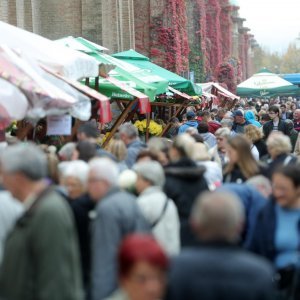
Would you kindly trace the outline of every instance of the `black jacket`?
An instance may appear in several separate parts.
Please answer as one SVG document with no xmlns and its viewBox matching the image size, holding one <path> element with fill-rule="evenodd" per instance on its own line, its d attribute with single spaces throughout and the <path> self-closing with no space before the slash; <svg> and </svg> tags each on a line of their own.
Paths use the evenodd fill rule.
<svg viewBox="0 0 300 300">
<path fill-rule="evenodd" d="M 76 228 L 78 235 L 80 250 L 82 271 L 84 286 L 87 288 L 90 282 L 91 260 L 91 230 L 90 226 L 91 220 L 89 216 L 90 212 L 95 208 L 95 204 L 88 195 L 84 195 L 79 198 L 72 200 L 67 199 L 73 211 L 75 222 Z"/>
<path fill-rule="evenodd" d="M 217 244 L 205 245 L 198 249 L 184 249 L 181 254 L 172 261 L 170 271 L 169 285 L 166 300 L 231 300 L 235 299 L 252 300 L 260 299 L 269 300 L 274 300 L 274 289 L 272 281 L 273 277 L 273 270 L 270 264 L 265 260 L 259 257 L 244 251 L 235 246 L 227 244 L 215 243 Z"/>
<path fill-rule="evenodd" d="M 208 189 L 207 184 L 203 175 L 205 171 L 204 167 L 197 166 L 192 160 L 186 158 L 174 163 L 173 163 L 165 167 L 166 181 L 164 188 L 165 192 L 169 198 L 173 199 L 177 207 L 180 219 L 181 227 L 181 246 L 189 246 L 196 245 L 197 241 L 190 227 L 189 220 L 191 209 L 197 196 L 202 192 Z"/>
<path fill-rule="evenodd" d="M 266 175 L 270 180 L 271 178 L 273 173 L 277 168 L 281 166 L 292 165 L 296 163 L 297 163 L 297 157 L 291 154 L 279 154 L 275 159 L 270 161 L 268 164 L 268 166 Z"/>
<path fill-rule="evenodd" d="M 267 122 L 263 125 L 263 131 L 265 139 L 267 139 L 269 135 L 273 130 L 273 120 L 271 120 Z M 284 133 L 286 135 L 288 135 L 289 131 L 287 126 L 286 125 L 285 121 L 279 119 L 278 127 L 278 131 L 280 131 Z"/>
<path fill-rule="evenodd" d="M 253 143 L 256 147 L 259 153 L 259 157 L 260 159 L 265 156 L 268 155 L 268 152 L 266 144 L 264 140 L 262 139 L 259 140 Z"/>
</svg>

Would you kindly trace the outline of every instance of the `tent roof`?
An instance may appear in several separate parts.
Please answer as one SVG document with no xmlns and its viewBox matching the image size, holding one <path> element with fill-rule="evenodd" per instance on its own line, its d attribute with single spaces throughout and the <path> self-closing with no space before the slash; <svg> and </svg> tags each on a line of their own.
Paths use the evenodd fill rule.
<svg viewBox="0 0 300 300">
<path fill-rule="evenodd" d="M 113 54 L 112 56 L 120 59 L 132 59 L 149 61 L 151 60 L 147 57 L 143 55 L 132 49 L 129 50 Z"/>
<path fill-rule="evenodd" d="M 81 38 L 75 38 L 82 44 L 92 50 L 92 52 L 88 54 L 95 58 L 99 61 L 105 64 L 110 64 L 115 66 L 115 69 L 109 72 L 109 76 L 117 79 L 121 81 L 132 82 L 134 88 L 139 90 L 148 95 L 151 101 L 155 101 L 155 96 L 166 92 L 168 85 L 167 80 L 155 74 L 152 74 L 138 67 L 104 53 L 99 52 L 95 46 L 95 44 Z"/>
<path fill-rule="evenodd" d="M 288 81 L 293 84 L 298 84 L 296 85 L 300 84 L 300 73 L 296 73 L 292 74 L 283 74 L 282 78 L 283 76 L 283 80 L 284 79 Z"/>
<path fill-rule="evenodd" d="M 237 90 L 237 95 L 245 97 L 270 97 L 284 95 L 292 95 L 299 92 L 299 88 L 289 82 L 285 80 L 273 73 L 267 72 L 259 72 L 254 75 L 238 85 Z"/>
<path fill-rule="evenodd" d="M 191 95 L 197 95 L 201 94 L 201 90 L 189 80 L 174 73 L 151 62 L 149 58 L 139 53 L 134 50 L 130 49 L 130 50 L 113 54 L 112 56 L 124 62 L 128 63 L 155 75 L 159 76 L 166 79 L 171 87 L 184 92 Z"/>
</svg>

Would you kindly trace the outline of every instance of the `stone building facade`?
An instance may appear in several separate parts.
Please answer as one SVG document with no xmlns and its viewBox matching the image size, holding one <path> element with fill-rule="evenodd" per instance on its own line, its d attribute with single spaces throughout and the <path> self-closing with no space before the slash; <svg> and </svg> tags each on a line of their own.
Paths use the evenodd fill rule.
<svg viewBox="0 0 300 300">
<path fill-rule="evenodd" d="M 82 36 L 94 42 L 109 48 L 111 53 L 127 50 L 133 48 L 149 57 L 155 62 L 171 70 L 181 74 L 191 71 L 195 72 L 197 81 L 209 80 L 208 75 L 213 76 L 217 65 L 225 61 L 235 62 L 236 69 L 239 60 L 240 80 L 251 75 L 251 59 L 247 56 L 252 44 L 253 38 L 243 26 L 244 19 L 239 17 L 237 0 L 0 0 L 0 20 L 7 22 L 51 39 L 56 39 L 67 36 Z M 226 21 L 226 25 L 218 23 L 218 19 Z"/>
</svg>

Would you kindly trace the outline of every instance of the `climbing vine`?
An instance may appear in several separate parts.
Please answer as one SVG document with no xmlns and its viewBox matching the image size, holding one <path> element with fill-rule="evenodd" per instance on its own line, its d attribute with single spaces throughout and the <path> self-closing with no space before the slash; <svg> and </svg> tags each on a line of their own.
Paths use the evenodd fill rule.
<svg viewBox="0 0 300 300">
<path fill-rule="evenodd" d="M 162 14 L 158 17 L 152 18 L 151 31 L 151 44 L 150 55 L 153 60 L 164 67 L 179 74 L 188 70 L 189 66 L 189 49 L 187 29 L 187 14 L 184 0 L 165 0 L 165 6 Z"/>
</svg>

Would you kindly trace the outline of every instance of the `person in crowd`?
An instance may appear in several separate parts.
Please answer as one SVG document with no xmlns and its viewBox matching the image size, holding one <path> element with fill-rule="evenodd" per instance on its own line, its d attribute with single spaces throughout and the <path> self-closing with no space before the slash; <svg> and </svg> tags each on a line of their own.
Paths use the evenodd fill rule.
<svg viewBox="0 0 300 300">
<path fill-rule="evenodd" d="M 77 130 L 77 140 L 80 141 L 88 141 L 94 144 L 98 144 L 97 138 L 98 140 L 100 133 L 100 132 L 95 121 L 89 121 L 80 125 Z"/>
<path fill-rule="evenodd" d="M 228 119 L 232 120 L 233 123 L 234 121 L 234 119 L 233 112 L 229 111 L 227 111 L 224 116 L 223 119 Z"/>
<path fill-rule="evenodd" d="M 214 147 L 217 144 L 215 135 L 209 132 L 209 128 L 207 123 L 201 122 L 200 122 L 197 129 L 198 129 L 198 132 L 202 137 L 204 141 L 208 146 L 209 149 Z"/>
<path fill-rule="evenodd" d="M 121 172 L 127 169 L 128 168 L 126 163 L 125 160 L 127 156 L 127 149 L 125 144 L 117 135 L 115 138 L 111 139 L 108 145 L 106 150 L 110 153 L 115 157 L 119 167 L 120 171 Z"/>
<path fill-rule="evenodd" d="M 290 106 L 292 107 L 291 109 L 293 116 L 294 126 L 295 130 L 300 131 L 300 109 L 296 109 L 296 104 L 294 103 Z"/>
<path fill-rule="evenodd" d="M 188 111 L 186 114 L 187 122 L 186 122 L 179 127 L 178 134 L 182 134 L 185 133 L 186 130 L 191 127 L 197 128 L 198 126 L 198 121 L 196 119 L 196 115 L 194 111 Z"/>
<path fill-rule="evenodd" d="M 122 242 L 119 248 L 118 257 L 119 289 L 112 295 L 104 300 L 154 300 L 163 299 L 166 287 L 167 279 L 167 271 L 169 264 L 169 259 L 161 247 L 153 237 L 147 235 L 133 234 L 126 237 Z"/>
<path fill-rule="evenodd" d="M 66 201 L 49 185 L 45 179 L 47 175 L 47 159 L 44 153 L 33 144 L 20 144 L 7 148 L 1 157 L 1 163 L 3 175 L 3 184 L 12 195 L 24 205 L 25 211 L 7 238 L 0 273 L 0 298 L 7 300 L 57 299 L 66 300 L 81 300 L 83 296 L 80 263 L 77 239 L 72 213 Z"/>
<path fill-rule="evenodd" d="M 280 120 L 280 111 L 278 107 L 276 106 L 271 106 L 269 109 L 269 115 L 271 119 L 270 121 L 265 123 L 263 126 L 263 131 L 265 139 L 267 139 L 271 132 L 274 131 L 280 131 L 285 134 L 288 134 L 288 132 L 286 124 L 281 118 Z"/>
<path fill-rule="evenodd" d="M 194 127 L 190 127 L 186 129 L 185 133 L 191 135 L 192 136 L 196 134 L 198 134 L 198 129 Z"/>
<path fill-rule="evenodd" d="M 172 117 L 170 120 L 171 126 L 169 130 L 166 135 L 166 137 L 172 139 L 178 135 L 179 128 L 181 125 L 181 124 L 178 118 L 176 117 Z"/>
<path fill-rule="evenodd" d="M 119 130 L 120 138 L 125 144 L 127 148 L 127 156 L 125 160 L 126 163 L 128 168 L 132 168 L 136 160 L 138 153 L 142 150 L 146 148 L 146 145 L 142 142 L 140 141 L 138 133 L 138 130 L 133 124 L 129 123 L 125 123 L 120 126 Z"/>
<path fill-rule="evenodd" d="M 224 128 L 228 128 L 230 131 L 230 135 L 232 136 L 236 135 L 236 132 L 231 128 L 233 128 L 233 124 L 234 124 L 233 120 L 227 118 L 223 118 L 221 122 L 221 127 Z"/>
<path fill-rule="evenodd" d="M 244 133 L 245 135 L 251 143 L 255 146 L 258 151 L 260 160 L 267 156 L 268 154 L 268 152 L 266 144 L 263 138 L 263 134 L 261 130 L 258 127 L 251 124 L 245 127 L 245 131 Z"/>
<path fill-rule="evenodd" d="M 264 124 L 270 121 L 271 121 L 271 119 L 268 113 L 264 111 L 261 111 L 261 114 L 259 116 L 259 122 L 260 122 L 263 127 L 264 125 Z"/>
<path fill-rule="evenodd" d="M 291 143 L 292 147 L 292 151 L 293 153 L 296 145 L 298 135 L 299 134 L 297 130 L 295 130 L 293 121 L 289 119 L 288 118 L 285 122 L 287 127 L 287 135 L 289 136 Z"/>
<path fill-rule="evenodd" d="M 176 137 L 172 146 L 169 151 L 170 164 L 165 167 L 166 181 L 164 188 L 166 195 L 171 199 L 173 199 L 178 210 L 180 221 L 180 234 L 182 247 L 198 244 L 195 235 L 192 233 L 189 222 L 189 217 L 192 206 L 197 195 L 201 192 L 208 189 L 208 187 L 204 175 L 205 170 L 204 167 L 198 167 L 196 163 L 190 158 L 192 153 L 195 142 L 192 137 L 185 134 L 183 134 Z"/>
<path fill-rule="evenodd" d="M 216 161 L 212 161 L 210 156 L 206 145 L 202 143 L 195 143 L 193 146 L 193 150 L 192 152 L 191 159 L 196 162 L 198 166 L 203 166 L 205 167 L 205 171 L 204 176 L 206 180 L 210 190 L 212 190 L 221 185 L 223 180 L 222 168 L 221 167 Z"/>
<path fill-rule="evenodd" d="M 87 162 L 96 156 L 96 148 L 95 144 L 89 141 L 79 141 L 77 144 L 72 156 L 72 160 L 81 160 Z"/>
<path fill-rule="evenodd" d="M 224 117 L 227 111 L 225 108 L 219 108 L 217 111 L 217 115 L 215 116 L 215 120 L 219 122 L 220 123 Z"/>
<path fill-rule="evenodd" d="M 106 157 L 110 158 L 114 160 L 116 158 L 111 155 L 111 154 L 100 147 L 100 140 L 99 142 L 100 132 L 98 126 L 95 120 L 93 120 L 84 123 L 80 125 L 77 131 L 77 140 L 80 142 L 77 144 L 82 144 L 83 149 L 82 151 L 90 153 L 91 151 L 92 153 L 92 147 L 88 147 L 89 143 L 94 145 L 96 154 L 95 155 L 99 157 Z M 81 142 L 85 142 L 86 143 L 81 143 Z M 90 160 L 90 156 L 88 156 L 89 158 Z M 88 160 L 82 159 L 86 161 Z M 79 158 L 74 158 L 77 159 Z"/>
<path fill-rule="evenodd" d="M 150 138 L 147 144 L 148 147 L 151 152 L 156 155 L 158 160 L 162 166 L 165 166 L 169 164 L 169 150 L 172 144 L 172 140 L 170 140 L 166 138 L 153 137 L 151 138 Z"/>
<path fill-rule="evenodd" d="M 243 184 L 231 183 L 227 183 L 223 185 L 217 190 L 220 192 L 224 191 L 230 192 L 236 195 L 241 202 L 243 206 L 245 213 L 244 229 L 243 230 L 241 236 L 240 244 L 245 248 L 249 247 L 250 241 L 251 241 L 255 226 L 257 217 L 260 211 L 266 204 L 268 198 L 264 197 L 264 195 L 258 191 L 257 191 L 255 187 L 245 183 Z"/>
<path fill-rule="evenodd" d="M 144 161 L 134 165 L 133 170 L 137 173 L 136 190 L 139 196 L 137 202 L 143 214 L 150 225 L 154 236 L 167 253 L 171 256 L 179 253 L 180 249 L 180 223 L 177 209 L 172 199 L 169 199 L 162 190 L 165 182 L 165 176 L 163 168 L 158 162 L 152 161 Z"/>
<path fill-rule="evenodd" d="M 260 174 L 260 168 L 258 164 L 254 158 L 251 152 L 251 145 L 245 137 L 241 135 L 236 135 L 236 136 L 229 138 L 226 145 L 227 153 L 229 161 L 227 165 L 225 166 L 224 171 L 224 177 L 223 182 L 232 183 L 242 183 L 253 176 Z"/>
<path fill-rule="evenodd" d="M 52 146 L 43 145 L 41 146 L 46 146 L 41 148 L 46 155 L 47 159 L 48 170 L 47 172 L 48 176 L 47 177 L 49 181 L 54 184 L 58 184 L 59 182 L 59 176 L 58 169 L 59 159 L 56 153 L 56 147 L 51 145 Z"/>
<path fill-rule="evenodd" d="M 87 177 L 89 168 L 87 163 L 81 160 L 76 160 L 69 162 L 62 174 L 64 184 L 67 190 L 68 198 L 71 200 L 77 199 L 83 195 L 87 192 Z"/>
<path fill-rule="evenodd" d="M 206 111 L 201 112 L 202 120 L 202 122 L 207 123 L 209 132 L 213 134 L 221 127 L 221 124 L 215 120 L 212 119 L 211 114 L 208 110 L 204 110 Z"/>
<path fill-rule="evenodd" d="M 288 111 L 286 106 L 285 104 L 281 104 L 280 106 L 281 114 L 281 118 L 282 120 L 293 119 L 293 115 Z"/>
<path fill-rule="evenodd" d="M 222 169 L 228 161 L 228 158 L 226 152 L 226 148 L 227 140 L 230 138 L 231 134 L 230 130 L 227 128 L 219 128 L 215 133 L 217 144 L 216 146 L 209 150 L 209 153 L 212 158 L 212 160 L 217 162 Z"/>
<path fill-rule="evenodd" d="M 14 226 L 17 220 L 22 214 L 24 210 L 22 204 L 12 197 L 10 193 L 6 190 L 4 188 L 1 182 L 0 187 L 0 267 L 1 265 L 6 237 L 7 237 L 8 234 Z"/>
<path fill-rule="evenodd" d="M 158 157 L 155 153 L 151 151 L 147 148 L 145 149 L 140 151 L 136 159 L 136 163 L 143 161 L 158 161 Z"/>
<path fill-rule="evenodd" d="M 256 119 L 256 117 L 253 111 L 251 110 L 247 110 L 245 113 L 245 117 L 246 121 L 247 121 L 251 124 L 259 128 L 263 127 L 262 126 Z"/>
<path fill-rule="evenodd" d="M 246 181 L 246 185 L 247 184 L 253 187 L 259 192 L 268 200 L 272 193 L 272 188 L 271 181 L 266 177 L 262 175 L 258 175 L 253 177 L 252 177 Z"/>
<path fill-rule="evenodd" d="M 118 246 L 123 238 L 128 234 L 141 231 L 149 231 L 149 226 L 138 207 L 136 199 L 133 195 L 121 190 L 117 187 L 119 171 L 117 164 L 108 158 L 96 158 L 89 163 L 90 167 L 88 178 L 88 191 L 90 196 L 96 203 L 96 216 L 92 223 L 92 258 L 91 263 L 92 267 L 91 276 L 91 300 L 101 300 L 110 295 L 117 287 L 117 266 L 116 262 Z"/>
<path fill-rule="evenodd" d="M 298 134 L 298 135 L 295 146 L 294 151 L 294 155 L 298 157 L 299 159 L 300 153 L 300 134 Z"/>
<path fill-rule="evenodd" d="M 191 222 L 196 233 L 201 241 L 201 246 L 183 250 L 171 263 L 169 279 L 169 283 L 166 300 L 183 300 L 187 299 L 192 300 L 200 299 L 207 300 L 222 300 L 240 299 L 255 300 L 259 299 L 274 300 L 273 274 L 273 270 L 270 264 L 264 259 L 240 249 L 237 245 L 239 241 L 241 231 L 244 220 L 244 214 L 242 206 L 240 202 L 235 195 L 228 192 L 220 191 L 202 194 L 197 200 L 191 215 Z"/>
<path fill-rule="evenodd" d="M 280 299 L 299 299 L 300 295 L 300 279 L 298 275 L 299 269 L 299 239 L 300 231 L 299 227 L 300 211 L 300 199 L 299 195 L 300 185 L 300 166 L 295 164 L 288 166 L 284 166 L 275 170 L 272 177 L 273 195 L 271 199 L 268 203 L 262 210 L 257 220 L 256 227 L 249 248 L 252 251 L 267 258 L 274 264 L 280 275 L 279 286 L 281 292 L 285 297 Z"/>
<path fill-rule="evenodd" d="M 244 112 L 241 110 L 235 110 L 233 113 L 234 121 L 233 128 L 232 128 L 236 133 L 243 134 L 244 132 L 245 126 L 252 124 L 250 122 L 245 119 Z"/>
<path fill-rule="evenodd" d="M 281 132 L 273 132 L 268 138 L 266 143 L 269 155 L 270 155 L 270 159 L 268 162 L 268 166 L 267 175 L 270 179 L 272 175 L 274 170 L 278 167 L 284 165 L 291 165 L 296 163 L 297 161 L 297 157 L 296 157 L 291 154 L 292 146 L 289 137 L 285 135 Z"/>
<path fill-rule="evenodd" d="M 70 161 L 63 172 L 63 182 L 67 190 L 67 198 L 74 215 L 75 223 L 78 235 L 81 259 L 81 264 L 84 287 L 87 294 L 90 283 L 91 259 L 91 250 L 90 246 L 91 242 L 90 229 L 90 215 L 96 205 L 90 198 L 87 193 L 87 183 L 89 168 L 88 164 L 86 162 L 78 160 L 78 161 Z"/>
<path fill-rule="evenodd" d="M 58 156 L 61 162 L 62 161 L 71 161 L 72 159 L 73 153 L 76 147 L 76 143 L 72 142 L 69 142 L 62 146 L 61 148 L 58 152 Z"/>
</svg>

